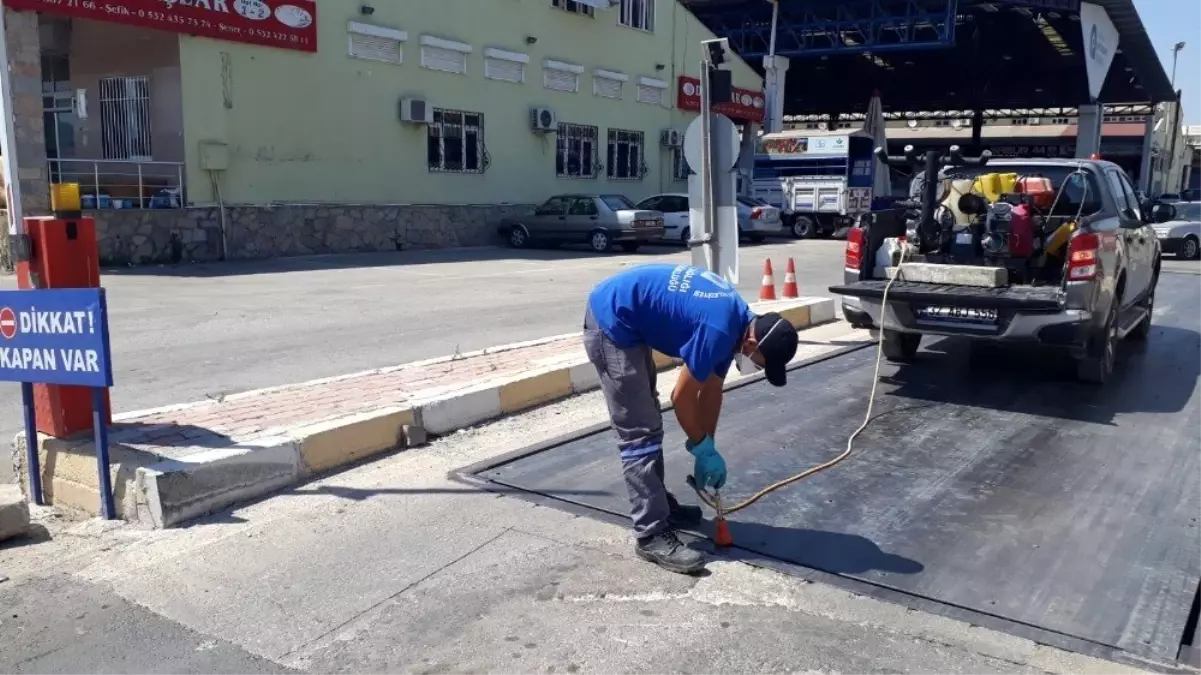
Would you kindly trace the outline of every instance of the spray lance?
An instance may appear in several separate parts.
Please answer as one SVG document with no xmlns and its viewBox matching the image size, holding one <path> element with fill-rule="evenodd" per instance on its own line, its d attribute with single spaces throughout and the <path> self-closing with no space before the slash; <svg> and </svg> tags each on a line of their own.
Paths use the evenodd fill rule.
<svg viewBox="0 0 1201 675">
<path fill-rule="evenodd" d="M 881 299 L 882 308 L 887 306 L 889 292 L 896 280 L 903 280 L 903 268 L 912 246 L 919 254 L 942 249 L 948 240 L 942 225 L 935 216 L 939 175 L 942 166 L 962 167 L 967 166 L 981 167 L 988 163 L 991 155 L 986 149 L 977 159 L 966 159 L 958 146 L 952 146 L 947 157 L 936 151 L 930 151 L 919 157 L 912 145 L 905 147 L 905 157 L 889 157 L 883 148 L 876 148 L 875 153 L 889 167 L 909 167 L 914 174 L 921 169 L 923 179 L 921 195 L 917 203 L 911 201 L 903 205 L 910 215 L 906 234 L 911 245 L 902 246 L 895 272 L 886 284 Z M 730 546 L 734 543 L 725 517 L 752 505 L 770 493 L 838 465 L 852 454 L 855 441 L 874 418 L 874 406 L 883 358 L 884 336 L 882 332 L 877 342 L 877 351 L 872 385 L 863 421 L 849 437 L 843 452 L 826 462 L 813 466 L 767 486 L 743 500 L 731 505 L 724 505 L 719 489 L 708 490 L 699 487 L 692 475 L 687 476 L 686 482 L 696 493 L 699 500 L 715 511 L 715 526 L 714 543 L 721 547 Z"/>
</svg>

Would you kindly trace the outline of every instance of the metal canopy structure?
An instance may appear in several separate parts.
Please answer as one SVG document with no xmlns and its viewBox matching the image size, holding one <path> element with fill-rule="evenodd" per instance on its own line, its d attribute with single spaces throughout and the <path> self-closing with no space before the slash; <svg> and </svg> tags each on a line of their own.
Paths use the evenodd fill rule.
<svg viewBox="0 0 1201 675">
<path fill-rule="evenodd" d="M 793 60 L 787 74 L 784 111 L 787 116 L 863 112 L 874 89 L 880 89 L 886 113 L 913 111 L 1036 108 L 1071 108 L 1089 102 L 1084 52 L 1086 48 L 1079 15 L 1081 0 L 780 0 L 775 53 Z M 1146 103 L 1175 100 L 1175 94 L 1131 0 L 1093 0 L 1106 10 L 1119 34 L 1119 45 L 1099 99 L 1110 103 Z M 763 72 L 762 57 L 770 51 L 772 3 L 764 0 L 681 0 L 712 32 L 729 39 L 733 49 L 756 70 Z"/>
</svg>

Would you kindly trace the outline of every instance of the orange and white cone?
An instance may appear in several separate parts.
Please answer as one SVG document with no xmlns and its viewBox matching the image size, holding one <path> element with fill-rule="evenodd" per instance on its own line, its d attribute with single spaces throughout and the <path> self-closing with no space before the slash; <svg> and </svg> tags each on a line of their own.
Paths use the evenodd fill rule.
<svg viewBox="0 0 1201 675">
<path fill-rule="evenodd" d="M 790 257 L 787 262 L 785 277 L 782 290 L 782 297 L 786 299 L 795 299 L 799 298 L 799 291 L 796 279 L 794 260 Z"/>
<path fill-rule="evenodd" d="M 775 289 L 773 272 L 770 259 L 765 259 L 764 272 L 759 296 L 759 300 L 777 300 Z"/>
</svg>

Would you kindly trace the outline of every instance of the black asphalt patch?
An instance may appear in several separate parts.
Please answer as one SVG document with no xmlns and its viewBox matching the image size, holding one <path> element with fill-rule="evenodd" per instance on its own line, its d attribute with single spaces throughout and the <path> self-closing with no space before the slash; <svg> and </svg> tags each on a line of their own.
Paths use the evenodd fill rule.
<svg viewBox="0 0 1201 675">
<path fill-rule="evenodd" d="M 929 340 L 913 365 L 883 365 L 874 421 L 859 438 L 854 455 L 839 466 L 762 499 L 729 519 L 736 546 L 727 555 L 1073 650 L 1110 658 L 1173 663 L 1180 651 L 1201 576 L 1201 433 L 1201 324 L 1197 277 L 1164 273 L 1155 299 L 1160 310 L 1147 344 L 1123 344 L 1114 378 L 1103 389 L 1074 381 L 1072 367 L 1051 352 L 972 349 L 959 340 Z M 723 500 L 732 504 L 766 485 L 837 455 L 863 418 L 875 360 L 875 348 L 852 350 L 795 369 L 783 391 L 756 381 L 727 391 L 718 440 L 731 472 Z M 480 485 L 521 489 L 525 498 L 617 522 L 626 522 L 627 505 L 615 443 L 607 425 L 464 470 L 457 475 Z M 677 422 L 669 411 L 665 416 L 668 486 L 684 501 L 696 500 L 683 480 L 692 469 Z"/>
</svg>

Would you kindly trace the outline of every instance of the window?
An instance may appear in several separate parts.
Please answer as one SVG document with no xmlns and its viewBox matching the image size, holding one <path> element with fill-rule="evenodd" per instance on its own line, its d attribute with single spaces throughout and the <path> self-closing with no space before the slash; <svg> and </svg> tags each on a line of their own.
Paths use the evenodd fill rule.
<svg viewBox="0 0 1201 675">
<path fill-rule="evenodd" d="M 434 109 L 433 122 L 428 128 L 427 164 L 429 171 L 443 173 L 483 173 L 489 162 L 484 141 L 484 119 L 482 114 L 452 110 Z"/>
<path fill-rule="evenodd" d="M 651 78 L 641 77 L 638 81 L 636 97 L 638 102 L 660 106 L 664 105 L 665 97 L 668 86 L 666 82 Z"/>
<path fill-rule="evenodd" d="M 582 15 L 590 17 L 594 17 L 594 8 L 590 6 L 581 3 L 575 0 L 551 0 L 551 5 L 570 13 Z"/>
<path fill-rule="evenodd" d="M 1114 193 L 1115 201 L 1119 209 L 1129 209 L 1140 221 L 1142 217 L 1141 206 L 1133 188 L 1123 173 L 1109 169 L 1106 173 Z"/>
<path fill-rule="evenodd" d="M 556 176 L 562 178 L 596 178 L 599 168 L 597 160 L 598 152 L 597 148 L 599 132 L 597 127 L 565 123 L 559 123 L 556 141 Z"/>
<path fill-rule="evenodd" d="M 551 90 L 574 93 L 579 91 L 579 76 L 584 70 L 582 66 L 558 61 L 549 60 L 544 62 L 543 70 L 544 74 L 544 87 Z"/>
<path fill-rule="evenodd" d="M 608 172 L 607 177 L 612 180 L 641 180 L 647 171 L 643 161 L 644 141 L 644 133 L 640 131 L 609 129 L 608 134 L 608 155 L 607 160 Z"/>
<path fill-rule="evenodd" d="M 485 66 L 484 73 L 486 78 L 519 84 L 525 81 L 525 69 L 529 59 L 528 55 L 523 53 L 506 51 L 489 47 L 485 52 Z"/>
<path fill-rule="evenodd" d="M 692 172 L 687 162 L 685 153 L 683 147 L 672 149 L 673 171 L 673 179 L 679 181 L 686 181 Z"/>
<path fill-rule="evenodd" d="M 614 211 L 628 209 L 636 209 L 635 205 L 626 197 L 622 195 L 601 195 L 600 198 L 606 205 L 609 209 Z"/>
<path fill-rule="evenodd" d="M 620 0 L 619 19 L 620 25 L 646 31 L 654 31 L 654 10 L 655 0 Z"/>
<path fill-rule="evenodd" d="M 627 75 L 610 71 L 602 70 L 596 70 L 594 73 L 594 95 L 612 99 L 621 99 L 623 92 L 623 83 L 629 79 Z"/>
<path fill-rule="evenodd" d="M 123 160 L 150 160 L 152 156 L 149 81 L 147 76 L 102 78 L 99 82 L 103 158 Z"/>
<path fill-rule="evenodd" d="M 594 216 L 599 215 L 599 210 L 593 197 L 576 197 L 569 208 L 568 215 L 585 216 Z"/>
<path fill-rule="evenodd" d="M 407 39 L 407 32 L 373 25 L 354 22 L 348 24 L 349 42 L 348 55 L 353 58 L 399 64 L 403 61 L 402 45 Z"/>
<path fill-rule="evenodd" d="M 457 74 L 467 74 L 467 54 L 471 52 L 471 46 L 467 44 L 438 38 L 430 36 L 421 36 L 421 66 L 428 69 Z"/>
</svg>

